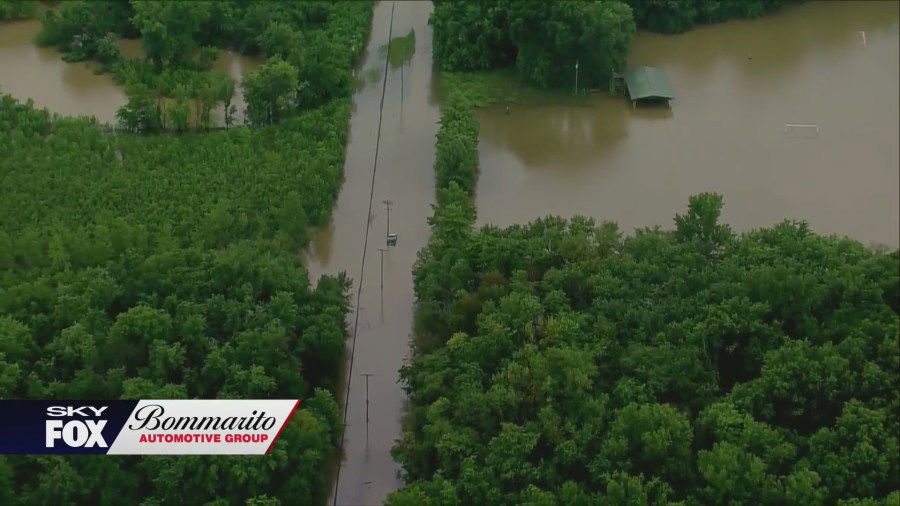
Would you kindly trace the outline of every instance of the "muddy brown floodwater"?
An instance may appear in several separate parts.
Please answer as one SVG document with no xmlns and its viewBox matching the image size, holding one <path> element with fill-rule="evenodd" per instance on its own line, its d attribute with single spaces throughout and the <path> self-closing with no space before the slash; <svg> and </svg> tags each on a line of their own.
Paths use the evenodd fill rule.
<svg viewBox="0 0 900 506">
<path fill-rule="evenodd" d="M 0 23 L 0 91 L 7 93 L 20 100 L 33 99 L 37 107 L 45 107 L 51 111 L 71 116 L 92 115 L 105 122 L 114 122 L 116 110 L 127 101 L 123 88 L 115 84 L 109 74 L 95 75 L 91 66 L 84 63 L 68 63 L 62 60 L 61 54 L 52 48 L 38 48 L 33 41 L 40 28 L 40 21 L 29 20 Z"/>
<path fill-rule="evenodd" d="M 898 8 L 895 2 L 809 2 L 760 19 L 701 27 L 681 36 L 636 34 L 630 62 L 658 66 L 668 71 L 677 95 L 670 108 L 631 106 L 627 100 L 598 94 L 582 105 L 546 104 L 480 109 L 480 173 L 476 196 L 480 223 L 519 224 L 547 214 L 586 215 L 618 222 L 624 230 L 658 224 L 668 228 L 691 194 L 711 190 L 725 194 L 724 220 L 739 230 L 771 225 L 785 218 L 806 219 L 818 233 L 847 235 L 865 242 L 897 246 L 900 227 L 898 117 Z M 407 400 L 397 376 L 410 350 L 414 300 L 411 271 L 418 250 L 427 243 L 433 193 L 434 137 L 439 117 L 431 55 L 430 2 L 379 2 L 375 8 L 370 39 L 357 72 L 359 85 L 354 95 L 342 188 L 331 221 L 319 231 L 303 258 L 312 278 L 345 271 L 353 280 L 344 381 L 340 395 L 347 423 L 330 504 L 378 504 L 401 483 L 398 466 L 389 454 L 400 432 Z M 64 63 L 55 50 L 36 48 L 31 41 L 38 24 L 28 21 L 0 25 L 0 88 L 19 98 L 33 97 L 37 105 L 67 114 L 93 114 L 109 122 L 126 97 L 107 75 L 95 76 L 88 65 Z M 219 62 L 235 76 L 258 64 L 227 55 Z M 389 228 L 400 236 L 398 244 L 384 253 L 387 218 L 382 200 L 393 200 Z"/>
<path fill-rule="evenodd" d="M 400 487 L 399 468 L 389 453 L 399 435 L 407 398 L 398 381 L 398 372 L 408 354 L 412 328 L 413 292 L 411 270 L 418 250 L 427 242 L 430 232 L 426 221 L 434 195 L 433 176 L 434 141 L 439 115 L 432 78 L 431 30 L 427 23 L 431 2 L 379 2 L 375 7 L 370 38 L 357 73 L 362 84 L 355 93 L 344 167 L 344 181 L 331 222 L 318 233 L 304 259 L 313 280 L 322 274 L 346 271 L 353 280 L 349 329 L 341 404 L 346 397 L 346 424 L 339 475 L 329 504 L 346 505 L 381 504 L 387 493 Z M 382 299 L 380 248 L 385 248 L 387 220 L 383 199 L 393 201 L 390 222 L 391 231 L 399 236 L 398 244 L 384 252 Z M 368 381 L 369 419 L 366 423 L 366 374 L 371 374 Z"/>
<path fill-rule="evenodd" d="M 549 104 L 513 106 L 508 116 L 502 106 L 480 110 L 480 172 L 477 190 L 478 223 L 504 226 L 551 214 L 570 216 L 578 214 L 618 222 L 625 233 L 636 227 L 658 225 L 670 228 L 675 213 L 684 212 L 689 195 L 703 191 L 718 191 L 725 196 L 724 221 L 741 231 L 771 225 L 785 218 L 805 219 L 817 233 L 846 235 L 868 244 L 899 246 L 898 115 L 898 4 L 894 2 L 810 2 L 755 20 L 730 22 L 697 28 L 686 34 L 674 36 L 637 33 L 629 63 L 659 66 L 669 73 L 676 97 L 670 108 L 638 106 L 635 110 L 626 99 L 599 94 L 582 106 Z M 818 134 L 813 127 L 789 127 L 785 124 L 817 125 Z"/>
<path fill-rule="evenodd" d="M 94 74 L 95 64 L 84 62 L 68 63 L 62 60 L 62 55 L 53 48 L 39 48 L 32 41 L 42 26 L 39 20 L 0 22 L 0 92 L 9 94 L 22 101 L 31 98 L 38 107 L 69 116 L 94 116 L 101 122 L 116 123 L 116 111 L 128 101 L 123 87 L 116 84 L 110 74 Z M 239 83 L 244 76 L 260 65 L 262 59 L 243 55 L 221 49 L 214 67 L 227 73 Z M 119 46 L 123 55 L 131 58 L 144 57 L 140 41 L 122 39 Z M 245 103 L 239 85 L 232 102 L 237 108 L 235 119 L 238 124 L 243 121 Z M 213 120 L 218 125 L 224 125 L 224 106 L 214 112 Z"/>
</svg>

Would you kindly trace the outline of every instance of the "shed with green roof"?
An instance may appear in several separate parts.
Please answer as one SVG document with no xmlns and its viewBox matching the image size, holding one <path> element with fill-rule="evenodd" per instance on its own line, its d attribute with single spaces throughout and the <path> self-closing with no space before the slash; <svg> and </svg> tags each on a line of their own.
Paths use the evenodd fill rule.
<svg viewBox="0 0 900 506">
<path fill-rule="evenodd" d="M 659 68 L 647 66 L 633 66 L 627 68 L 622 76 L 629 97 L 634 106 L 637 101 L 652 100 L 663 100 L 668 101 L 675 97 L 674 96 L 671 83 L 666 73 Z"/>
</svg>

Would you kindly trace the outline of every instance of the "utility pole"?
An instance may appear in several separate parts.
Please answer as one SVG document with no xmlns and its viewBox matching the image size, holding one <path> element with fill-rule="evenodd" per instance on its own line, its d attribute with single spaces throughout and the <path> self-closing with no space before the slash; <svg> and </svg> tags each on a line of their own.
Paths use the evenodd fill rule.
<svg viewBox="0 0 900 506">
<path fill-rule="evenodd" d="M 383 307 L 384 283 L 384 254 L 387 250 L 387 248 L 377 248 L 381 255 L 381 284 L 380 282 L 381 290 L 381 297 L 382 311 Z"/>
<path fill-rule="evenodd" d="M 389 236 L 390 234 L 390 213 L 393 203 L 390 199 L 386 199 L 382 201 L 385 205 L 387 214 L 387 224 L 386 235 Z"/>
<path fill-rule="evenodd" d="M 364 376 L 366 380 L 366 389 L 365 387 L 366 395 L 366 440 L 368 445 L 369 431 L 369 377 L 374 375 L 371 373 L 363 373 L 362 376 Z"/>
<path fill-rule="evenodd" d="M 396 246 L 397 242 L 397 234 L 392 234 L 390 231 L 390 213 L 393 203 L 390 199 L 383 200 L 384 205 L 385 203 L 387 214 L 387 221 L 386 240 L 386 244 L 388 247 L 392 246 Z"/>
<path fill-rule="evenodd" d="M 575 70 L 575 94 L 577 97 L 578 83 L 578 69 L 579 65 L 577 60 L 576 59 Z"/>
</svg>

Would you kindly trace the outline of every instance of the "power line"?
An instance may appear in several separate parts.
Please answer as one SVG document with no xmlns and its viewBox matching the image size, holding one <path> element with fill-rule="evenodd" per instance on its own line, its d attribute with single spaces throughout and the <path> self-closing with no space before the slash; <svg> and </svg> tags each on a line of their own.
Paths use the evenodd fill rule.
<svg viewBox="0 0 900 506">
<path fill-rule="evenodd" d="M 371 183 L 364 242 L 356 301 L 357 310 L 355 316 L 350 360 L 348 368 L 347 385 L 345 396 L 343 420 L 344 429 L 341 436 L 339 451 L 343 453 L 345 439 L 348 410 L 356 343 L 359 323 L 359 304 L 361 297 L 367 245 L 370 227 L 367 218 L 371 215 L 374 196 L 374 189 L 380 143 L 386 86 L 389 64 L 389 51 L 385 58 L 384 72 L 380 105 Z M 338 490 L 342 466 L 339 462 L 335 480 L 333 505 L 337 506 Z M 392 2 L 388 37 L 388 41 L 391 41 L 395 2 Z"/>
</svg>

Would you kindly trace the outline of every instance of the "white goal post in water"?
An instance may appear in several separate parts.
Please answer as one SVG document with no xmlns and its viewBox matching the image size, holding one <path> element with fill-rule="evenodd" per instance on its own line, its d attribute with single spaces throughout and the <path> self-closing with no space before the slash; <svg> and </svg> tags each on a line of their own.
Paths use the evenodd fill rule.
<svg viewBox="0 0 900 506">
<path fill-rule="evenodd" d="M 819 133 L 819 129 L 818 125 L 812 124 L 796 124 L 786 123 L 784 126 L 784 134 L 790 137 L 801 137 L 808 138 L 817 137 Z"/>
</svg>

